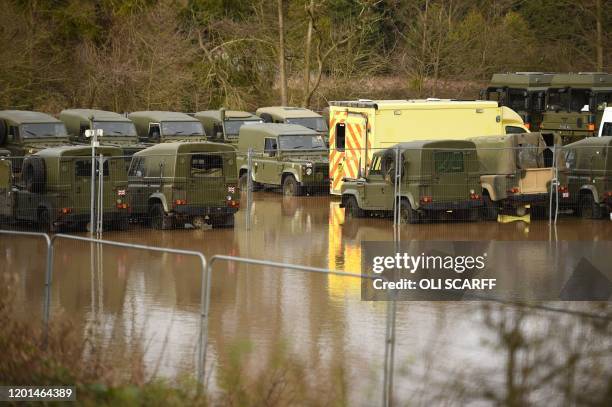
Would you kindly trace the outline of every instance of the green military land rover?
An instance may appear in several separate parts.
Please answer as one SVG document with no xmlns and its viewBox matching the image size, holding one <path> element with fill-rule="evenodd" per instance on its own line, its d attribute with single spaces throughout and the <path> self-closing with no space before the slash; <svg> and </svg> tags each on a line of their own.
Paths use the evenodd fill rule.
<svg viewBox="0 0 612 407">
<path fill-rule="evenodd" d="M 206 141 L 204 129 L 199 120 L 184 113 L 165 111 L 141 111 L 129 113 L 128 117 L 135 125 L 139 141 L 144 142 L 155 143 L 185 141 Z"/>
<path fill-rule="evenodd" d="M 612 210 L 612 136 L 603 136 L 584 139 L 564 146 L 565 162 L 560 177 L 562 184 L 567 185 L 567 190 L 560 194 L 560 205 L 574 209 L 574 213 L 585 218 L 598 219 L 608 215 Z"/>
<path fill-rule="evenodd" d="M 25 158 L 20 182 L 14 179 L 9 163 L 6 159 L 0 160 L 0 216 L 6 220 L 34 222 L 47 232 L 55 232 L 63 228 L 72 228 L 83 231 L 90 220 L 91 176 L 91 148 L 83 146 L 66 146 L 46 149 Z M 97 152 L 106 158 L 102 166 L 103 178 L 103 217 L 105 226 L 125 230 L 128 226 L 127 179 L 126 169 L 121 158 L 122 152 L 118 147 L 98 147 Z"/>
<path fill-rule="evenodd" d="M 61 112 L 59 118 L 65 125 L 71 140 L 89 144 L 90 140 L 85 137 L 85 131 L 89 129 L 103 129 L 103 136 L 100 142 L 104 145 L 111 145 L 120 147 L 124 150 L 124 155 L 128 157 L 148 146 L 139 142 L 135 127 L 131 120 L 123 115 L 114 112 L 91 109 L 66 109 Z"/>
<path fill-rule="evenodd" d="M 211 110 L 194 113 L 194 117 L 200 121 L 204 128 L 207 139 L 210 141 L 237 144 L 238 140 L 240 128 L 244 125 L 248 125 L 263 122 L 260 117 L 244 111 L 238 111 L 219 109 L 221 110 Z"/>
<path fill-rule="evenodd" d="M 327 143 L 328 137 L 328 122 L 320 114 L 308 109 L 300 107 L 276 106 L 264 107 L 257 109 L 256 113 L 265 123 L 276 123 L 297 124 L 311 129 L 323 136 Z"/>
<path fill-rule="evenodd" d="M 535 72 L 518 72 L 514 73 L 501 73 L 493 75 L 489 85 L 481 94 L 484 99 L 498 101 L 500 105 L 508 107 L 520 114 L 524 122 L 526 127 L 532 131 L 537 131 L 541 125 L 543 113 L 545 109 L 546 92 L 551 82 L 553 75 L 552 73 Z"/>
<path fill-rule="evenodd" d="M 184 226 L 188 223 L 196 227 L 201 227 L 206 223 L 216 227 L 232 227 L 234 223 L 234 215 L 239 207 L 239 191 L 237 190 L 236 151 L 234 147 L 227 144 L 204 142 L 169 142 L 155 145 L 136 153 L 133 157 L 128 174 L 129 184 L 129 197 L 133 217 L 150 222 L 150 226 L 156 229 L 167 229 Z"/>
<path fill-rule="evenodd" d="M 275 187 L 282 186 L 283 194 L 289 196 L 300 195 L 304 192 L 327 191 L 329 187 L 329 165 L 327 149 L 322 136 L 316 132 L 303 126 L 290 124 L 270 124 L 264 123 L 241 127 L 238 145 L 238 164 L 241 189 L 246 190 L 248 162 L 247 154 L 250 148 L 253 152 L 252 161 L 252 179 L 255 187 Z"/>
<path fill-rule="evenodd" d="M 543 114 L 542 131 L 554 131 L 562 136 L 565 144 L 587 137 L 596 135 L 605 107 L 612 104 L 612 74 L 594 72 L 596 73 L 583 73 L 555 74 L 551 80 L 550 86 L 547 95 L 546 110 Z"/>
<path fill-rule="evenodd" d="M 555 169 L 553 165 L 553 151 L 548 147 L 561 144 L 560 137 L 548 134 L 535 133 L 510 134 L 495 136 L 483 136 L 470 139 L 476 144 L 480 164 L 482 192 L 484 203 L 484 211 L 486 220 L 496 220 L 498 214 L 503 211 L 521 215 L 525 214 L 529 206 L 534 214 L 538 212 L 544 214 L 548 205 L 551 185 L 551 181 L 555 176 Z"/>
<path fill-rule="evenodd" d="M 0 148 L 4 149 L 9 151 L 12 157 L 18 157 L 13 159 L 13 170 L 18 173 L 21 169 L 22 157 L 33 154 L 43 149 L 50 147 L 55 147 L 70 144 L 65 126 L 61 121 L 47 114 L 38 112 L 15 110 L 5 110 L 0 112 Z"/>
<path fill-rule="evenodd" d="M 418 141 L 401 143 L 388 149 L 374 153 L 372 162 L 368 172 L 365 176 L 354 179 L 345 178 L 341 188 L 342 196 L 341 207 L 345 209 L 345 221 L 355 218 L 367 216 L 391 216 L 394 210 L 395 182 L 395 166 L 397 150 L 399 149 L 401 180 L 399 185 L 400 207 L 400 222 L 405 223 L 417 223 L 423 220 L 434 220 L 444 216 L 450 212 L 457 212 L 471 220 L 478 220 L 483 204 L 480 189 L 480 176 L 476 148 L 473 142 L 461 140 L 439 140 L 435 141 Z"/>
</svg>

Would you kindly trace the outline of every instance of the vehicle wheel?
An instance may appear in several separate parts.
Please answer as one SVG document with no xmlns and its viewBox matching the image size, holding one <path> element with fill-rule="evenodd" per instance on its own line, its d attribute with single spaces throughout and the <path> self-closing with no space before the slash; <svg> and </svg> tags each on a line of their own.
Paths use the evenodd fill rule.
<svg viewBox="0 0 612 407">
<path fill-rule="evenodd" d="M 214 217 L 211 221 L 213 228 L 227 228 L 234 227 L 234 215 L 232 214 L 233 215 L 228 215 L 224 216 Z"/>
<path fill-rule="evenodd" d="M 488 221 L 496 221 L 499 213 L 499 205 L 495 202 L 492 201 L 488 195 L 484 195 L 483 200 L 484 198 L 484 205 L 482 210 L 483 212 L 483 218 Z"/>
<path fill-rule="evenodd" d="M 205 220 L 204 216 L 196 216 L 192 218 L 190 223 L 197 229 L 204 229 L 207 224 L 206 220 Z"/>
<path fill-rule="evenodd" d="M 172 225 L 172 219 L 168 216 L 167 216 L 161 203 L 154 203 L 149 212 L 150 214 L 150 224 L 153 229 L 160 230 L 164 230 L 171 229 Z"/>
<path fill-rule="evenodd" d="M 127 217 L 121 217 L 123 218 L 119 218 L 115 224 L 113 225 L 117 231 L 126 231 L 129 227 L 129 218 Z"/>
<path fill-rule="evenodd" d="M 580 215 L 583 219 L 601 219 L 602 215 L 601 207 L 595 202 L 592 194 L 589 192 L 581 195 L 579 203 L 579 207 Z"/>
<path fill-rule="evenodd" d="M 51 218 L 48 209 L 42 209 L 38 211 L 37 222 L 38 229 L 45 233 L 55 233 L 56 229 L 51 220 Z"/>
<path fill-rule="evenodd" d="M 301 195 L 301 188 L 300 186 L 293 175 L 288 175 L 284 178 L 282 187 L 283 193 L 283 195 L 288 196 L 297 196 Z"/>
<path fill-rule="evenodd" d="M 419 217 L 418 212 L 413 209 L 408 201 L 404 199 L 400 203 L 400 223 L 405 224 L 415 224 L 419 222 Z"/>
<path fill-rule="evenodd" d="M 357 201 L 355 197 L 350 194 L 346 199 L 344 204 L 345 216 L 345 220 L 353 218 L 360 218 L 365 216 L 365 212 L 359 207 Z"/>
</svg>

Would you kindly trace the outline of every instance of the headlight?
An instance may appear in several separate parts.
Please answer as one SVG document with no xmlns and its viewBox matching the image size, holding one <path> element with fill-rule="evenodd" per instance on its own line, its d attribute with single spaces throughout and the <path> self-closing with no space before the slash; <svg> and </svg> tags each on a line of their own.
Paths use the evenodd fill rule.
<svg viewBox="0 0 612 407">
<path fill-rule="evenodd" d="M 307 176 L 308 175 L 311 175 L 312 173 L 312 168 L 306 168 L 305 172 Z"/>
</svg>

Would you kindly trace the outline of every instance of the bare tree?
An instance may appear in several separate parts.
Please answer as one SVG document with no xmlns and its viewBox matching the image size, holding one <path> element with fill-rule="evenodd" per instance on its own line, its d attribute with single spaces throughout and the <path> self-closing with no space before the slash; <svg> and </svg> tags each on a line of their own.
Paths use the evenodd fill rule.
<svg viewBox="0 0 612 407">
<path fill-rule="evenodd" d="M 279 45 L 279 50 L 278 54 L 279 58 L 279 75 L 281 103 L 283 106 L 287 105 L 287 74 L 285 64 L 285 47 L 284 12 L 284 0 L 277 0 L 278 14 Z"/>
</svg>

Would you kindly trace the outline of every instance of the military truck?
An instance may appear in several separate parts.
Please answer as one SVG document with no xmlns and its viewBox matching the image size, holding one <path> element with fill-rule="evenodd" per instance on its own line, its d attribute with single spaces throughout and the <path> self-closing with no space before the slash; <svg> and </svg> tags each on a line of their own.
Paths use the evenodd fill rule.
<svg viewBox="0 0 612 407">
<path fill-rule="evenodd" d="M 470 138 L 476 145 L 481 174 L 481 189 L 484 202 L 484 217 L 488 220 L 496 220 L 498 214 L 504 211 L 519 215 L 527 213 L 529 205 L 533 214 L 545 214 L 549 201 L 551 182 L 556 172 L 553 166 L 553 149 L 555 144 L 560 145 L 560 138 L 553 135 L 543 135 L 539 133 L 525 133 L 494 136 L 486 136 Z M 547 144 L 546 139 L 553 141 Z"/>
<path fill-rule="evenodd" d="M 239 210 L 239 191 L 237 190 L 236 151 L 234 147 L 227 144 L 204 142 L 169 142 L 155 145 L 134 154 L 128 174 L 130 205 L 132 209 L 132 216 L 140 220 L 146 220 L 153 229 L 169 229 L 175 227 L 183 227 L 188 223 L 196 227 L 202 227 L 205 223 L 217 227 L 234 227 L 234 214 Z"/>
<path fill-rule="evenodd" d="M 45 149 L 24 159 L 21 180 L 17 181 L 13 176 L 8 160 L 0 158 L 0 217 L 11 220 L 33 222 L 43 230 L 49 232 L 55 232 L 65 228 L 84 230 L 90 219 L 91 183 L 91 148 L 83 146 L 66 146 Z M 124 230 L 128 227 L 127 176 L 123 162 L 120 158 L 122 151 L 118 147 L 98 147 L 97 152 L 107 158 L 102 165 L 102 172 L 96 160 L 97 173 L 103 172 L 103 217 L 105 226 Z"/>
<path fill-rule="evenodd" d="M 139 143 L 135 127 L 131 120 L 123 115 L 113 112 L 91 109 L 66 109 L 61 112 L 59 118 L 64 123 L 72 141 L 89 144 L 90 140 L 85 137 L 85 131 L 89 129 L 103 129 L 103 138 L 100 140 L 103 145 L 111 145 L 121 147 L 128 158 L 128 165 L 130 156 L 148 146 L 147 144 Z"/>
<path fill-rule="evenodd" d="M 135 125 L 139 141 L 151 143 L 156 143 L 186 141 L 206 141 L 204 129 L 199 120 L 184 113 L 165 111 L 141 111 L 128 114 L 128 117 Z"/>
<path fill-rule="evenodd" d="M 13 172 L 18 173 L 21 171 L 22 157 L 33 154 L 45 148 L 66 145 L 70 144 L 65 126 L 61 121 L 47 114 L 38 112 L 15 110 L 5 110 L 0 112 L 0 148 L 8 150 L 13 158 Z"/>
<path fill-rule="evenodd" d="M 573 208 L 576 215 L 589 219 L 599 219 L 610 213 L 612 209 L 612 136 L 603 136 L 584 139 L 564 146 L 565 166 L 560 172 L 561 183 L 567 186 L 567 190 L 560 194 L 560 206 L 567 208 Z"/>
<path fill-rule="evenodd" d="M 244 111 L 238 111 L 219 109 L 221 110 L 213 110 L 203 111 L 195 113 L 194 117 L 201 122 L 204 128 L 206 136 L 209 141 L 237 144 L 240 128 L 244 125 L 259 123 L 263 122 L 260 117 Z"/>
<path fill-rule="evenodd" d="M 329 169 L 326 146 L 322 135 L 304 126 L 292 124 L 272 124 L 265 123 L 243 126 L 240 130 L 238 145 L 238 164 L 241 189 L 246 191 L 248 162 L 247 154 L 249 149 L 253 150 L 252 162 L 253 166 L 252 179 L 255 188 L 281 186 L 283 194 L 287 196 L 298 196 L 305 192 L 310 193 L 327 190 L 329 186 Z"/>
<path fill-rule="evenodd" d="M 518 113 L 522 118 L 527 128 L 532 131 L 537 131 L 541 125 L 543 114 L 545 110 L 546 92 L 550 85 L 553 74 L 540 72 L 518 72 L 514 73 L 503 73 L 493 74 L 489 86 L 481 91 L 481 96 L 483 99 L 496 101 L 502 106 L 506 106 Z"/>
<path fill-rule="evenodd" d="M 543 114 L 543 121 L 541 127 L 542 131 L 554 131 L 563 137 L 563 143 L 567 144 L 582 138 L 596 135 L 606 105 L 612 105 L 612 74 L 602 73 L 587 73 L 555 74 L 551 80 L 546 100 L 546 110 Z"/>
<path fill-rule="evenodd" d="M 265 123 L 280 123 L 301 125 L 311 129 L 323 136 L 327 143 L 328 137 L 328 122 L 320 114 L 308 109 L 299 107 L 277 106 L 270 107 L 264 107 L 257 109 L 256 113 Z"/>
<path fill-rule="evenodd" d="M 395 196 L 395 161 L 399 161 L 401 179 L 399 191 L 400 219 L 401 223 L 417 223 L 421 221 L 445 218 L 450 211 L 470 220 L 479 220 L 483 202 L 480 189 L 480 175 L 476 147 L 473 142 L 465 140 L 436 140 L 434 141 L 416 141 L 400 143 L 385 150 L 374 152 L 372 163 L 366 174 L 353 179 L 345 178 L 342 185 L 341 206 L 345 211 L 345 220 L 367 216 L 375 216 L 388 217 L 392 215 L 396 203 Z M 399 149 L 399 160 L 395 159 Z"/>
</svg>

